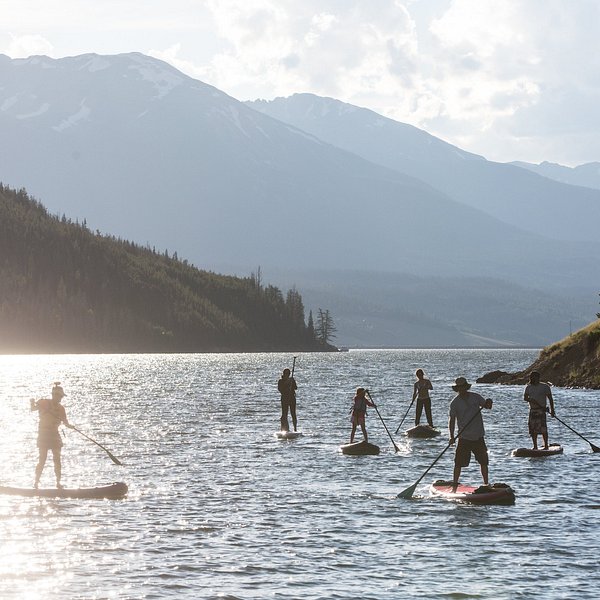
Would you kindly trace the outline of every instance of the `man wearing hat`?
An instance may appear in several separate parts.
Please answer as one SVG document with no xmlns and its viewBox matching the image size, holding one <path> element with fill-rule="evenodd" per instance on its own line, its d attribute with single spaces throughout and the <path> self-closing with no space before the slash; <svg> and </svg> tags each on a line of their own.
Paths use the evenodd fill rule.
<svg viewBox="0 0 600 600">
<path fill-rule="evenodd" d="M 452 389 L 459 394 L 451 401 L 449 409 L 449 424 L 450 442 L 455 443 L 455 427 L 458 423 L 458 442 L 455 453 L 455 461 L 453 481 L 453 491 L 457 488 L 462 467 L 469 466 L 471 453 L 480 465 L 484 485 L 488 485 L 488 470 L 489 458 L 484 438 L 485 434 L 481 408 L 492 409 L 492 399 L 485 399 L 479 394 L 469 391 L 472 385 L 463 377 L 458 377 Z"/>
<path fill-rule="evenodd" d="M 35 472 L 35 480 L 34 487 L 37 488 L 46 462 L 48 450 L 52 449 L 57 488 L 62 488 L 61 481 L 61 451 L 63 444 L 59 430 L 59 426 L 63 424 L 67 427 L 72 427 L 68 421 L 65 409 L 60 403 L 65 394 L 59 382 L 55 382 L 52 391 L 52 399 L 43 398 L 37 401 L 31 399 L 31 411 L 39 411 L 39 422 L 37 443 L 39 450 L 39 460 Z"/>
</svg>

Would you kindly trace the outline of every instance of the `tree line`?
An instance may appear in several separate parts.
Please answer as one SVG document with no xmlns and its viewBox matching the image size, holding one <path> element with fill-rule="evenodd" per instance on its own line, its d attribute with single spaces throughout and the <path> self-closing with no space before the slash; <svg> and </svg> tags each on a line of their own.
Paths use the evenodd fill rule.
<svg viewBox="0 0 600 600">
<path fill-rule="evenodd" d="M 0 352 L 162 352 L 334 350 L 328 343 L 332 336 L 325 337 L 312 322 L 312 312 L 307 323 L 301 295 L 294 287 L 284 295 L 277 287 L 263 284 L 254 274 L 246 278 L 221 275 L 199 269 L 173 255 L 89 230 L 87 224 L 53 216 L 24 190 L 15 190 L 0 184 Z"/>
</svg>

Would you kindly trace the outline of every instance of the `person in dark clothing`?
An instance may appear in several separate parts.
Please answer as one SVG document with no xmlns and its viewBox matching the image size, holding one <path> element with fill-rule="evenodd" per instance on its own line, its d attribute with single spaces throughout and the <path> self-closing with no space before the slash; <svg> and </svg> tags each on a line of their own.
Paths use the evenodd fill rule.
<svg viewBox="0 0 600 600">
<path fill-rule="evenodd" d="M 282 375 L 278 382 L 278 389 L 281 395 L 281 431 L 289 431 L 288 411 L 290 413 L 294 430 L 297 431 L 296 398 L 297 385 L 295 380 L 291 375 L 290 368 L 283 369 Z"/>
</svg>

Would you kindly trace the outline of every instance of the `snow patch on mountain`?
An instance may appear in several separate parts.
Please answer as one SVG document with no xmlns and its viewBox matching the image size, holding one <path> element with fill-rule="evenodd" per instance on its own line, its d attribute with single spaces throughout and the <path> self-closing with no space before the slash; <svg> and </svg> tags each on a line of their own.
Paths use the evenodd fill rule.
<svg viewBox="0 0 600 600">
<path fill-rule="evenodd" d="M 85 99 L 81 101 L 80 108 L 76 113 L 63 120 L 60 124 L 53 126 L 52 129 L 58 132 L 61 132 L 80 123 L 82 121 L 88 119 L 91 113 L 91 109 L 85 104 Z"/>
<path fill-rule="evenodd" d="M 165 68 L 161 68 L 161 64 L 154 60 L 150 60 L 145 56 L 137 54 L 133 54 L 128 57 L 136 63 L 128 66 L 129 70 L 136 71 L 140 74 L 143 80 L 152 84 L 158 93 L 155 98 L 159 99 L 163 98 L 167 95 L 174 89 L 183 83 L 183 77 L 179 76 L 174 70 L 168 70 Z"/>
<path fill-rule="evenodd" d="M 15 119 L 22 120 L 32 118 L 39 116 L 47 112 L 50 107 L 50 103 L 43 103 L 38 109 L 32 112 L 24 114 L 17 115 Z"/>
</svg>

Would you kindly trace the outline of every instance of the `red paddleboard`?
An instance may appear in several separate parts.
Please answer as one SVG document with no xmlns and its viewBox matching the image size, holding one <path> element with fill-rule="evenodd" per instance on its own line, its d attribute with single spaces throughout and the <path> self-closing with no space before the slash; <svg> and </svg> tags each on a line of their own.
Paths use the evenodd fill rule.
<svg viewBox="0 0 600 600">
<path fill-rule="evenodd" d="M 515 503 L 515 492 L 510 486 L 500 483 L 478 487 L 461 484 L 458 485 L 454 492 L 451 481 L 437 480 L 430 487 L 430 493 L 450 500 L 475 504 L 494 504 L 511 505 Z"/>
</svg>

